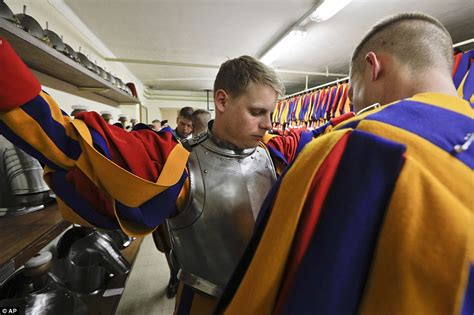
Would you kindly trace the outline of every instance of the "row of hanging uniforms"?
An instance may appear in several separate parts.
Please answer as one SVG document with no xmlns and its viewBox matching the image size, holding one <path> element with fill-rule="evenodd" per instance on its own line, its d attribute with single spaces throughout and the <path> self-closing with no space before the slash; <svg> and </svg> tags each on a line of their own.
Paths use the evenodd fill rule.
<svg viewBox="0 0 474 315">
<path fill-rule="evenodd" d="M 464 52 L 459 52 L 455 54 L 454 59 L 453 80 L 456 88 L 460 97 L 474 104 L 474 72 L 473 68 L 474 58 L 474 50 Z"/>
<path fill-rule="evenodd" d="M 302 95 L 295 96 L 285 99 L 279 101 L 273 114 L 272 119 L 273 126 L 277 128 L 280 126 L 286 126 L 294 128 L 305 127 L 309 129 L 314 129 L 323 125 L 331 119 L 339 116 L 345 113 L 353 111 L 353 106 L 348 97 L 348 84 L 344 83 L 318 90 L 312 91 Z"/>
</svg>

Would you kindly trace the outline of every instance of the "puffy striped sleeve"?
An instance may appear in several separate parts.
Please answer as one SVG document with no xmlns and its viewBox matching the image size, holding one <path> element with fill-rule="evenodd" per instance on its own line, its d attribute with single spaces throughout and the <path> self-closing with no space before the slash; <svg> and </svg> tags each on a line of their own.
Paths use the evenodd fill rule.
<svg viewBox="0 0 474 315">
<path fill-rule="evenodd" d="M 121 228 L 130 235 L 142 235 L 153 231 L 175 208 L 175 202 L 187 175 L 185 169 L 188 153 L 168 130 L 159 133 L 146 129 L 128 133 L 124 130 L 108 124 L 95 112 L 84 113 L 73 120 L 66 113 L 62 112 L 52 97 L 40 89 L 41 85 L 8 43 L 0 38 L 0 132 L 12 142 L 39 160 L 45 167 L 45 179 L 56 194 L 59 207 L 66 220 L 83 225 L 110 229 Z"/>
</svg>

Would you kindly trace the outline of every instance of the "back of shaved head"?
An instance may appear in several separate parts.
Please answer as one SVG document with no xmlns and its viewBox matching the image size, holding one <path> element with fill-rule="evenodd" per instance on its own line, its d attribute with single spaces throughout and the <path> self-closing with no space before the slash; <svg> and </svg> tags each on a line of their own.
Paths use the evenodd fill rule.
<svg viewBox="0 0 474 315">
<path fill-rule="evenodd" d="M 374 26 L 364 37 L 353 53 L 351 60 L 351 76 L 359 74 L 364 70 L 364 60 L 367 53 L 372 51 L 379 54 L 384 53 L 390 54 L 414 73 L 432 69 L 443 69 L 451 73 L 453 66 L 453 59 L 452 40 L 446 28 L 436 19 L 430 16 L 420 13 L 402 13 L 385 18 Z"/>
</svg>

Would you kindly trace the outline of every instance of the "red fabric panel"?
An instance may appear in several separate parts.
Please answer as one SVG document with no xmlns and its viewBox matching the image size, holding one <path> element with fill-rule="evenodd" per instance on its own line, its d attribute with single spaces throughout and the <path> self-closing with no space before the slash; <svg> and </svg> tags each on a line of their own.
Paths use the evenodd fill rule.
<svg viewBox="0 0 474 315">
<path fill-rule="evenodd" d="M 94 112 L 85 112 L 77 114 L 77 118 L 82 120 L 91 128 L 101 135 L 108 147 L 111 155 L 111 160 L 123 168 L 144 179 L 151 181 L 156 181 L 162 169 L 169 154 L 178 143 L 173 137 L 172 133 L 165 131 L 157 133 L 148 129 L 129 132 L 121 128 L 109 124 L 102 119 L 100 115 Z"/>
<path fill-rule="evenodd" d="M 18 107 L 28 102 L 38 95 L 41 89 L 41 86 L 30 70 L 17 55 L 9 43 L 4 39 L 0 37 L 0 111 L 7 111 Z"/>
</svg>

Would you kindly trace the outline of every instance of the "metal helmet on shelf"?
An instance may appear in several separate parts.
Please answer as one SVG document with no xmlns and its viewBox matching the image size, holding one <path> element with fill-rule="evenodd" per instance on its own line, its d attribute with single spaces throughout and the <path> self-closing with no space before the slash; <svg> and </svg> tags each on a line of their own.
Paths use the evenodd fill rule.
<svg viewBox="0 0 474 315">
<path fill-rule="evenodd" d="M 0 18 L 3 18 L 11 22 L 17 26 L 21 28 L 21 24 L 20 22 L 10 9 L 7 4 L 2 1 L 0 1 Z"/>
<path fill-rule="evenodd" d="M 48 44 L 49 40 L 40 24 L 32 17 L 24 13 L 19 13 L 21 14 L 16 14 L 15 16 L 20 22 L 24 30 L 33 36 Z"/>
<path fill-rule="evenodd" d="M 78 57 L 76 52 L 72 47 L 65 43 L 64 42 L 65 47 L 65 51 L 62 53 L 64 54 L 73 60 L 79 63 L 80 61 L 79 57 Z"/>
<path fill-rule="evenodd" d="M 66 47 L 60 36 L 55 33 L 55 32 L 48 29 L 44 30 L 45 34 L 48 38 L 50 43 L 50 46 L 56 50 L 62 53 L 66 53 Z"/>
<path fill-rule="evenodd" d="M 80 61 L 78 62 L 82 65 L 88 69 L 94 72 L 95 72 L 95 66 L 83 53 L 79 52 L 77 52 L 77 55 Z"/>
</svg>

